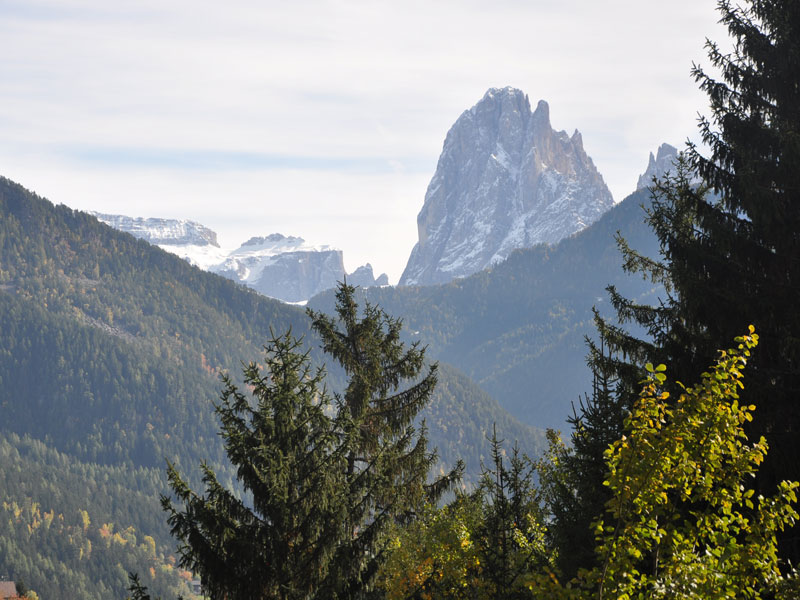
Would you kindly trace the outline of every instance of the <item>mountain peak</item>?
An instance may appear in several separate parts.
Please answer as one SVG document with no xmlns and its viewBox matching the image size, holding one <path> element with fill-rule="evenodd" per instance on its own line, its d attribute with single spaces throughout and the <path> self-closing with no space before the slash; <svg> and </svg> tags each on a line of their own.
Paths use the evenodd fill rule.
<svg viewBox="0 0 800 600">
<path fill-rule="evenodd" d="M 613 205 L 613 199 L 591 160 L 584 151 L 580 134 L 576 131 L 572 136 L 551 129 L 548 103 L 541 99 L 533 112 L 526 94 L 514 88 L 490 88 L 476 105 L 463 113 L 448 132 L 436 171 L 427 189 L 424 204 L 417 218 L 419 238 L 400 281 L 400 286 L 441 283 L 476 272 L 504 259 L 515 249 L 542 243 L 553 243 L 585 227 Z"/>
<path fill-rule="evenodd" d="M 539 100 L 536 109 L 533 114 L 533 119 L 539 122 L 540 126 L 545 127 L 550 127 L 550 113 L 549 104 L 543 100 Z"/>
<path fill-rule="evenodd" d="M 520 90 L 511 86 L 506 86 L 501 88 L 497 88 L 493 87 L 488 89 L 479 103 L 488 100 L 505 97 L 510 98 L 514 98 L 520 100 L 527 101 L 528 99 L 527 95 Z"/>
<path fill-rule="evenodd" d="M 662 143 L 658 148 L 655 157 L 651 151 L 649 155 L 648 165 L 644 173 L 638 177 L 636 191 L 651 186 L 654 178 L 659 179 L 663 177 L 671 171 L 674 167 L 674 162 L 678 155 L 678 148 L 666 143 Z"/>
<path fill-rule="evenodd" d="M 303 238 L 294 236 L 286 236 L 279 233 L 273 233 L 263 237 L 256 236 L 252 237 L 243 243 L 240 247 L 255 246 L 277 246 L 277 245 L 293 247 L 300 247 L 304 245 L 305 241 Z"/>
<path fill-rule="evenodd" d="M 493 114 L 498 116 L 504 113 L 513 113 L 528 114 L 531 112 L 529 98 L 524 92 L 512 87 L 508 86 L 503 88 L 490 88 L 478 102 L 465 113 L 469 113 L 474 116 L 484 114 Z"/>
<path fill-rule="evenodd" d="M 359 267 L 354 271 L 347 275 L 347 284 L 364 288 L 375 286 L 379 286 L 388 285 L 388 276 L 384 273 L 376 278 L 374 276 L 373 269 L 370 263 L 367 263 Z"/>
<path fill-rule="evenodd" d="M 218 249 L 217 235 L 214 231 L 194 221 L 173 219 L 155 218 L 134 218 L 123 215 L 89 212 L 98 220 L 116 229 L 128 232 L 138 238 L 143 239 L 153 244 L 212 246 Z"/>
</svg>

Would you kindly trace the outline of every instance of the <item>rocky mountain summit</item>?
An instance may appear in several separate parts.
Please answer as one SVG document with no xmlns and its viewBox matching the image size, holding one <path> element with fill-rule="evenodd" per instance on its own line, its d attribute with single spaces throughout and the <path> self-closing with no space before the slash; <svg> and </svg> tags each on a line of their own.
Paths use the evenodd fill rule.
<svg viewBox="0 0 800 600">
<path fill-rule="evenodd" d="M 652 152 L 649 155 L 648 166 L 644 173 L 638 178 L 636 190 L 646 188 L 651 186 L 654 178 L 660 179 L 674 168 L 674 162 L 678 155 L 678 150 L 674 146 L 665 143 L 660 145 L 655 157 Z"/>
<path fill-rule="evenodd" d="M 157 218 L 134 218 L 122 215 L 114 215 L 95 212 L 89 212 L 99 220 L 119 230 L 128 232 L 155 245 L 165 244 L 182 245 L 212 246 L 218 248 L 217 234 L 213 231 L 194 221 Z"/>
<path fill-rule="evenodd" d="M 344 278 L 345 274 L 342 251 L 325 246 L 317 247 L 308 246 L 302 238 L 277 234 L 264 237 L 253 237 L 233 251 L 219 264 L 211 266 L 208 270 L 245 284 L 263 294 L 289 302 L 303 302 L 320 292 L 333 287 Z"/>
<path fill-rule="evenodd" d="M 613 205 L 612 195 L 583 147 L 580 133 L 576 130 L 572 135 L 551 128 L 548 103 L 541 100 L 533 112 L 527 96 L 516 88 L 490 89 L 476 105 L 462 114 L 447 134 L 435 173 L 428 187 L 423 207 L 417 218 L 419 240 L 412 251 L 399 285 L 425 285 L 442 283 L 474 273 L 505 259 L 513 250 L 541 243 L 554 243 L 588 226 Z"/>
<path fill-rule="evenodd" d="M 91 213 L 99 220 L 119 230 L 128 232 L 182 258 L 204 270 L 216 273 L 246 285 L 265 295 L 288 302 L 300 303 L 325 290 L 335 287 L 346 276 L 342 251 L 325 246 L 311 246 L 302 238 L 274 233 L 264 237 L 252 237 L 234 250 L 220 249 L 215 232 L 195 222 L 170 219 L 147 219 L 97 213 Z M 349 282 L 364 287 L 389 284 L 385 273 L 375 279 L 371 265 L 366 264 L 347 276 Z"/>
<path fill-rule="evenodd" d="M 388 275 L 384 273 L 375 278 L 373 269 L 370 263 L 357 268 L 355 271 L 347 276 L 347 283 L 354 286 L 363 287 L 384 286 L 389 285 Z"/>
</svg>

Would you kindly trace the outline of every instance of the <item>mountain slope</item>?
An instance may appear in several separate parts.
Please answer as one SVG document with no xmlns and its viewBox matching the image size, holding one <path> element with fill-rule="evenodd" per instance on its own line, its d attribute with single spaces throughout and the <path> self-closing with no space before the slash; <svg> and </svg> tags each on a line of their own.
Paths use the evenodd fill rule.
<svg viewBox="0 0 800 600">
<path fill-rule="evenodd" d="M 548 104 L 541 100 L 533 113 L 526 95 L 513 88 L 492 89 L 474 106 L 462 114 L 447 134 L 436 171 L 427 189 L 424 204 L 417 218 L 419 235 L 399 285 L 426 285 L 442 283 L 477 272 L 508 257 L 513 250 L 541 243 L 554 243 L 586 227 L 612 206 L 613 200 L 602 178 L 583 148 L 580 134 L 576 131 L 572 136 L 552 130 Z"/>
<path fill-rule="evenodd" d="M 649 203 L 649 191 L 645 189 L 633 194 L 610 210 L 591 226 L 553 246 L 542 245 L 514 252 L 505 261 L 472 276 L 442 285 L 372 289 L 363 291 L 365 297 L 405 320 L 409 336 L 417 337 L 429 346 L 432 356 L 456 366 L 477 382 L 517 418 L 534 426 L 563 428 L 572 403 L 590 389 L 590 374 L 586 366 L 584 336 L 594 333 L 591 310 L 594 305 L 606 314 L 610 313 L 605 286 L 613 284 L 628 297 L 652 300 L 657 292 L 650 283 L 627 276 L 621 269 L 622 260 L 614 239 L 617 231 L 634 247 L 652 256 L 657 254 L 657 242 L 645 223 L 641 205 Z M 331 306 L 331 296 L 326 293 L 311 300 L 310 305 L 324 311 Z"/>
<path fill-rule="evenodd" d="M 0 506 L 31 507 L 13 517 L 12 529 L 0 537 L 0 573 L 21 576 L 32 589 L 53 589 L 42 583 L 64 566 L 77 571 L 52 598 L 104 598 L 124 596 L 127 569 L 138 567 L 142 554 L 123 553 L 108 528 L 92 529 L 89 541 L 109 543 L 110 554 L 95 553 L 96 560 L 73 559 L 80 549 L 67 539 L 76 540 L 77 495 L 93 490 L 89 511 L 92 522 L 112 518 L 123 531 L 136 531 L 138 549 L 145 535 L 153 538 L 164 561 L 171 544 L 165 523 L 136 500 L 145 492 L 151 502 L 164 485 L 164 458 L 169 459 L 191 478 L 197 478 L 201 459 L 216 469 L 223 483 L 231 484 L 234 474 L 226 464 L 212 405 L 221 389 L 216 372 L 225 368 L 237 379 L 242 361 L 258 360 L 271 330 L 306 336 L 315 363 L 326 361 L 309 332 L 309 322 L 303 310 L 274 301 L 222 277 L 199 270 L 173 255 L 98 222 L 95 218 L 40 198 L 0 177 L 0 435 L 12 445 L 0 449 L 0 470 L 4 476 L 32 471 L 25 448 L 42 444 L 42 455 L 69 475 L 65 480 L 46 475 L 27 486 L 0 486 Z M 543 433 L 515 421 L 464 375 L 443 364 L 438 389 L 425 415 L 432 441 L 447 464 L 464 455 L 473 481 L 486 448 L 483 436 L 497 420 L 502 436 L 519 441 L 532 454 L 543 448 Z M 35 506 L 66 515 L 64 528 L 40 528 Z M 175 580 L 158 581 L 160 568 L 154 564 L 154 591 L 175 589 Z M 332 389 L 342 389 L 342 372 L 331 371 L 327 382 Z M 98 487 L 96 477 L 114 484 Z M 119 510 L 129 500 L 138 507 Z"/>
<path fill-rule="evenodd" d="M 317 364 L 326 361 L 309 332 L 309 321 L 303 310 L 264 297 L 221 277 L 204 272 L 155 247 L 97 222 L 93 217 L 62 206 L 55 206 L 5 179 L 0 179 L 0 298 L 4 332 L 0 368 L 2 402 L 7 413 L 2 425 L 37 437 L 50 436 L 60 450 L 78 453 L 85 459 L 112 463 L 121 462 L 144 443 L 136 435 L 156 441 L 150 450 L 154 463 L 138 462 L 159 467 L 163 456 L 198 456 L 192 448 L 197 428 L 213 436 L 217 427 L 208 413 L 219 388 L 218 371 L 226 370 L 237 376 L 241 363 L 258 359 L 271 330 L 278 333 L 291 329 L 295 335 L 306 337 Z M 330 371 L 329 384 L 334 390 L 343 383 L 341 372 Z M 98 439 L 101 452 L 85 441 Z"/>
</svg>

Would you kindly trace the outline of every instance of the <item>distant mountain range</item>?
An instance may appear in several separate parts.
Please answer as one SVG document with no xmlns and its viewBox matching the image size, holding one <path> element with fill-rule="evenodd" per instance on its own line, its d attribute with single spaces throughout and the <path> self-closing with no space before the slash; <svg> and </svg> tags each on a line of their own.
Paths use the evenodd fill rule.
<svg viewBox="0 0 800 600">
<path fill-rule="evenodd" d="M 519 90 L 508 87 L 501 89 L 490 88 L 478 103 L 460 116 L 447 134 L 435 173 L 427 189 L 424 204 L 417 218 L 419 240 L 413 249 L 399 284 L 403 286 L 439 284 L 480 271 L 504 260 L 516 249 L 531 247 L 539 243 L 555 243 L 591 224 L 613 205 L 612 196 L 590 158 L 583 149 L 581 134 L 577 130 L 570 136 L 564 131 L 557 132 L 551 127 L 548 104 L 541 100 L 533 112 L 527 96 Z"/>
<path fill-rule="evenodd" d="M 481 100 L 457 119 L 447 134 L 440 157 L 417 220 L 419 236 L 398 285 L 405 286 L 439 284 L 470 275 L 504 261 L 514 250 L 542 243 L 554 244 L 590 225 L 614 204 L 611 194 L 584 148 L 579 131 L 569 134 L 551 128 L 548 103 L 541 100 L 533 111 L 527 96 L 515 88 L 489 89 Z M 340 250 L 308 246 L 302 238 L 276 234 L 250 239 L 235 250 L 220 250 L 214 231 L 191 221 L 137 218 L 95 213 L 96 218 L 181 256 L 196 266 L 238 281 L 266 295 L 289 302 L 303 302 L 343 280 L 364 287 L 388 285 L 386 274 L 376 278 L 369 263 L 346 275 Z M 643 178 L 662 172 L 668 166 L 667 149 L 676 150 L 665 144 Z"/>
<path fill-rule="evenodd" d="M 348 280 L 362 287 L 389 284 L 386 273 L 376 278 L 369 263 L 360 267 L 350 274 L 345 273 L 342 251 L 325 246 L 310 246 L 302 238 L 274 233 L 265 237 L 253 237 L 234 250 L 224 250 L 218 245 L 216 233 L 201 224 L 191 221 L 171 219 L 138 218 L 92 212 L 99 220 L 115 228 L 145 240 L 183 258 L 193 265 L 244 284 L 267 296 L 292 303 L 305 302 L 312 296 L 335 286 L 347 276 Z"/>
<path fill-rule="evenodd" d="M 629 297 L 654 300 L 660 291 L 647 282 L 632 279 L 623 273 L 615 239 L 617 231 L 644 254 L 657 255 L 659 245 L 645 223 L 641 206 L 650 203 L 650 184 L 673 169 L 678 149 L 665 143 L 650 157 L 634 194 L 615 206 L 601 177 L 583 149 L 579 133 L 554 132 L 550 125 L 548 105 L 542 100 L 533 112 L 526 96 L 517 89 L 490 89 L 479 103 L 460 117 L 448 134 L 419 219 L 421 236 L 398 287 L 366 290 L 364 297 L 406 320 L 409 338 L 419 337 L 430 346 L 433 357 L 459 367 L 518 419 L 534 426 L 563 428 L 572 403 L 589 389 L 590 376 L 585 364 L 584 336 L 593 334 L 592 306 L 608 313 L 605 286 L 614 284 Z M 244 283 L 268 295 L 288 299 L 312 295 L 311 287 L 302 283 L 315 277 L 323 291 L 310 300 L 313 307 L 331 310 L 335 279 L 319 275 L 342 270 L 315 267 L 326 260 L 339 265 L 342 259 L 327 248 L 306 248 L 302 239 L 277 235 L 252 239 L 223 258 L 208 229 L 195 224 L 198 243 L 186 244 L 186 229 L 158 222 L 148 239 L 161 240 L 162 246 L 198 265 Z M 349 282 L 367 289 L 376 283 L 368 264 L 347 277 Z M 181 244 L 164 244 L 167 228 Z M 298 274 L 302 264 L 314 277 Z"/>
</svg>

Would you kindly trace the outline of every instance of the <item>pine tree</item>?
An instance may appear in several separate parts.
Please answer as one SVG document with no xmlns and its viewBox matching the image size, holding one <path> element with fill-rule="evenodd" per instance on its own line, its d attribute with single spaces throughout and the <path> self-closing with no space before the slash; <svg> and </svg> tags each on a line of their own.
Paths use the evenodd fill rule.
<svg viewBox="0 0 800 600">
<path fill-rule="evenodd" d="M 559 550 L 557 562 L 561 576 L 568 581 L 577 575 L 579 569 L 597 567 L 597 557 L 592 549 L 594 537 L 592 524 L 602 517 L 605 505 L 610 499 L 610 491 L 603 483 L 608 474 L 604 451 L 623 434 L 625 418 L 638 398 L 647 363 L 668 363 L 677 375 L 676 381 L 689 381 L 697 379 L 706 356 L 713 357 L 714 343 L 685 308 L 686 299 L 682 293 L 683 275 L 676 271 L 672 258 L 677 248 L 683 248 L 693 243 L 697 229 L 696 207 L 699 200 L 708 197 L 708 187 L 692 180 L 693 172 L 686 155 L 682 153 L 677 158 L 672 172 L 651 184 L 651 205 L 643 207 L 645 220 L 657 236 L 660 251 L 658 258 L 644 256 L 629 246 L 622 237 L 617 238 L 625 272 L 648 280 L 662 289 L 663 296 L 657 305 L 646 305 L 622 296 L 612 285 L 607 288 L 615 315 L 615 322 L 603 317 L 595 310 L 594 317 L 599 343 L 587 338 L 589 353 L 587 361 L 593 373 L 593 389 L 568 420 L 573 429 L 571 449 L 551 439 L 551 468 L 545 482 L 549 507 L 555 518 L 550 530 L 552 542 Z M 631 329 L 641 333 L 642 337 L 632 334 Z"/>
<path fill-rule="evenodd" d="M 742 8 L 724 0 L 717 5 L 734 43 L 732 54 L 723 53 L 714 42 L 706 43 L 711 64 L 721 75 L 719 81 L 696 65 L 692 73 L 710 99 L 711 120 L 701 119 L 700 128 L 704 143 L 711 149 L 706 158 L 696 146 L 689 149 L 693 167 L 714 194 L 706 194 L 679 187 L 664 191 L 668 201 L 654 207 L 652 223 L 664 246 L 671 280 L 679 300 L 675 314 L 657 341 L 677 378 L 690 379 L 689 364 L 703 364 L 713 357 L 714 347 L 752 322 L 760 332 L 764 343 L 751 365 L 745 400 L 760 407 L 748 429 L 750 436 L 765 436 L 770 448 L 766 464 L 758 472 L 757 488 L 768 495 L 782 479 L 800 479 L 800 403 L 796 402 L 800 391 L 800 292 L 800 170 L 800 2 L 783 0 L 750 0 Z M 781 554 L 795 563 L 800 560 L 800 533 L 796 528 L 781 536 Z M 690 340 L 684 347 L 663 342 Z"/>
<path fill-rule="evenodd" d="M 269 340 L 264 368 L 252 362 L 244 370 L 244 382 L 251 390 L 252 402 L 225 375 L 221 401 L 216 407 L 228 457 L 236 469 L 238 479 L 245 493 L 243 498 L 220 484 L 210 466 L 203 465 L 204 495 L 196 494 L 171 464 L 168 470 L 169 482 L 182 507 L 176 508 L 168 497 L 161 497 L 173 535 L 180 541 L 180 565 L 199 575 L 205 592 L 211 599 L 250 600 L 271 598 L 304 599 L 313 597 L 327 576 L 329 563 L 340 536 L 342 471 L 332 419 L 325 414 L 330 402 L 321 388 L 322 371 L 311 372 L 307 353 L 298 353 L 299 342 L 289 334 Z"/>
<path fill-rule="evenodd" d="M 334 556 L 325 590 L 328 598 L 365 598 L 373 589 L 378 568 L 384 559 L 388 540 L 386 533 L 394 522 L 411 520 L 426 501 L 434 501 L 460 478 L 463 467 L 460 463 L 452 471 L 428 484 L 429 471 L 437 459 L 436 453 L 428 452 L 424 422 L 418 433 L 413 421 L 428 402 L 436 384 L 436 365 L 430 366 L 425 373 L 425 350 L 416 343 L 407 348 L 400 339 L 402 322 L 389 316 L 379 307 L 366 303 L 361 314 L 354 298 L 355 287 L 340 283 L 336 296 L 337 319 L 309 310 L 313 329 L 321 338 L 324 351 L 332 356 L 343 368 L 348 378 L 347 388 L 335 398 L 338 428 L 343 438 L 344 457 L 345 535 Z"/>
</svg>

